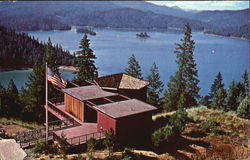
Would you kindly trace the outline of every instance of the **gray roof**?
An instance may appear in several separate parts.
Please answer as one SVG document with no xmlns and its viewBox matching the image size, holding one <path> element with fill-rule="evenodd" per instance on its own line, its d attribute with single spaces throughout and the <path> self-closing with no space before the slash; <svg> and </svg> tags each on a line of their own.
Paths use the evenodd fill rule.
<svg viewBox="0 0 250 160">
<path fill-rule="evenodd" d="M 115 74 L 101 77 L 95 79 L 95 83 L 101 87 L 106 88 L 110 88 L 125 89 L 129 89 L 138 90 L 149 85 L 149 82 L 133 77 L 123 73 L 117 73 L 119 74 Z"/>
<path fill-rule="evenodd" d="M 99 111 L 100 111 L 111 117 L 116 119 L 117 118 L 123 117 L 140 113 L 156 110 L 157 108 L 151 105 L 144 102 L 140 101 L 136 99 L 132 99 L 128 100 L 122 101 L 111 103 L 110 103 L 102 105 L 92 106 Z"/>
<path fill-rule="evenodd" d="M 72 88 L 62 89 L 63 92 L 69 95 L 70 95 L 75 98 L 82 101 L 92 99 L 107 97 L 111 96 L 118 95 L 118 94 L 105 91 L 104 91 L 97 86 L 95 85 L 91 85 L 87 86 L 79 87 Z"/>
</svg>

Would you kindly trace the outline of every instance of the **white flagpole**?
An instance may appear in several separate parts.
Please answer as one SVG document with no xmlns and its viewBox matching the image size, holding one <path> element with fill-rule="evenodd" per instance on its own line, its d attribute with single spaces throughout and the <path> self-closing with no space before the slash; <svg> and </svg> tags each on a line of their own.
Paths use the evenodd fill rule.
<svg viewBox="0 0 250 160">
<path fill-rule="evenodd" d="M 47 65 L 47 61 L 46 64 L 46 80 L 45 78 L 46 83 L 45 81 L 46 87 L 46 95 L 45 100 L 46 98 L 46 105 L 45 103 L 46 107 L 46 144 L 48 141 L 48 75 L 47 71 L 48 73 Z"/>
</svg>

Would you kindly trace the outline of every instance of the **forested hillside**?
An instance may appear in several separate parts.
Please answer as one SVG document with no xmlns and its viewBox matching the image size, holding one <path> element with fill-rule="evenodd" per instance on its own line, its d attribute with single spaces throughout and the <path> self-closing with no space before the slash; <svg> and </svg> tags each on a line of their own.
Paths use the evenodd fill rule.
<svg viewBox="0 0 250 160">
<path fill-rule="evenodd" d="M 5 28 L 5 27 L 0 26 L 0 66 L 2 69 L 11 68 L 11 69 L 16 68 L 16 69 L 23 68 L 32 67 L 36 61 L 41 61 L 44 57 L 45 56 L 46 44 L 40 42 L 33 37 L 31 37 L 28 35 L 24 33 L 16 33 L 15 30 Z M 63 50 L 61 46 L 57 45 L 53 47 L 53 48 L 57 55 L 58 56 L 59 64 L 64 65 L 72 65 L 73 63 L 74 57 L 67 51 Z"/>
<path fill-rule="evenodd" d="M 127 1 L 67 1 L 42 1 L 36 2 L 32 2 L 2 2 L 0 6 L 0 25 L 12 28 L 18 30 L 42 30 L 65 29 L 70 29 L 70 26 L 75 25 L 81 25 L 99 27 L 133 28 L 140 28 L 155 29 L 159 28 L 164 29 L 175 28 L 182 29 L 186 23 L 189 23 L 194 30 L 204 30 L 214 34 L 235 36 L 236 37 L 242 37 L 247 38 L 244 25 L 247 25 L 249 14 L 249 9 L 237 10 L 226 10 L 204 11 L 187 11 L 177 7 L 160 6 L 148 2 L 142 1 L 133 2 Z"/>
<path fill-rule="evenodd" d="M 245 25 L 233 27 L 221 27 L 215 28 L 212 30 L 208 30 L 204 32 L 204 33 L 220 35 L 222 36 L 226 36 L 231 37 L 229 36 L 236 37 L 240 37 L 246 39 L 250 39 L 249 26 L 250 25 L 245 24 Z"/>
</svg>

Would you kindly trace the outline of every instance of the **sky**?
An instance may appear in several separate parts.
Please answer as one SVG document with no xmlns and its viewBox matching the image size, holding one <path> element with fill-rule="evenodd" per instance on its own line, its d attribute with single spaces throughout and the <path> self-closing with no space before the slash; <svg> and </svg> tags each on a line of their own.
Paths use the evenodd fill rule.
<svg viewBox="0 0 250 160">
<path fill-rule="evenodd" d="M 170 7 L 177 6 L 183 9 L 188 10 L 237 10 L 242 9 L 249 8 L 249 1 L 147 1 L 158 5 L 165 5 Z"/>
</svg>

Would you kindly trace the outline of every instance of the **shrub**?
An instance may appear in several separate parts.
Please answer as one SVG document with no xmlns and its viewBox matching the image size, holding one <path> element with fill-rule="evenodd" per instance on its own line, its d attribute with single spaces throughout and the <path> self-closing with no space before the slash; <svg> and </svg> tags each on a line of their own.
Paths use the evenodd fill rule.
<svg viewBox="0 0 250 160">
<path fill-rule="evenodd" d="M 250 119 L 250 110 L 249 112 L 250 108 L 250 100 L 249 96 L 248 96 L 244 98 L 240 104 L 237 109 L 237 116 L 241 117 L 242 118 Z"/>
<path fill-rule="evenodd" d="M 58 141 L 60 152 L 65 156 L 67 153 L 69 149 L 69 145 L 66 138 L 66 134 L 65 136 L 62 132 L 62 134 Z"/>
<path fill-rule="evenodd" d="M 35 153 L 46 154 L 58 154 L 58 150 L 56 146 L 53 144 L 46 144 L 46 142 L 44 141 L 38 141 L 40 142 L 36 143 L 35 148 L 34 146 L 33 150 Z"/>
<path fill-rule="evenodd" d="M 87 142 L 87 150 L 90 156 L 92 156 L 94 151 L 96 150 L 96 145 L 97 143 L 96 138 L 95 140 L 92 136 Z"/>
<path fill-rule="evenodd" d="M 203 132 L 207 132 L 216 133 L 214 134 L 219 133 L 219 128 L 218 130 L 219 123 L 214 119 L 210 119 L 201 123 L 201 131 Z"/>
<path fill-rule="evenodd" d="M 179 135 L 185 130 L 187 119 L 188 119 L 186 110 L 183 108 L 179 108 L 174 115 L 172 115 L 170 119 L 170 123 L 173 127 L 173 130 L 175 135 Z"/>
<path fill-rule="evenodd" d="M 109 158 L 113 153 L 115 149 L 116 139 L 116 138 L 114 134 L 114 132 L 111 128 L 111 130 L 105 133 L 105 138 L 103 142 L 103 145 L 107 148 L 109 153 Z"/>
<path fill-rule="evenodd" d="M 122 153 L 122 157 L 124 157 L 121 159 L 126 160 L 124 159 L 128 160 L 132 158 L 133 154 L 132 149 L 130 148 L 125 148 Z"/>
<path fill-rule="evenodd" d="M 165 141 L 169 141 L 170 139 L 174 134 L 173 127 L 169 125 L 165 125 L 167 126 L 160 128 L 154 132 L 153 131 L 152 137 L 152 141 L 154 145 L 154 146 L 158 147 L 161 143 Z"/>
</svg>

